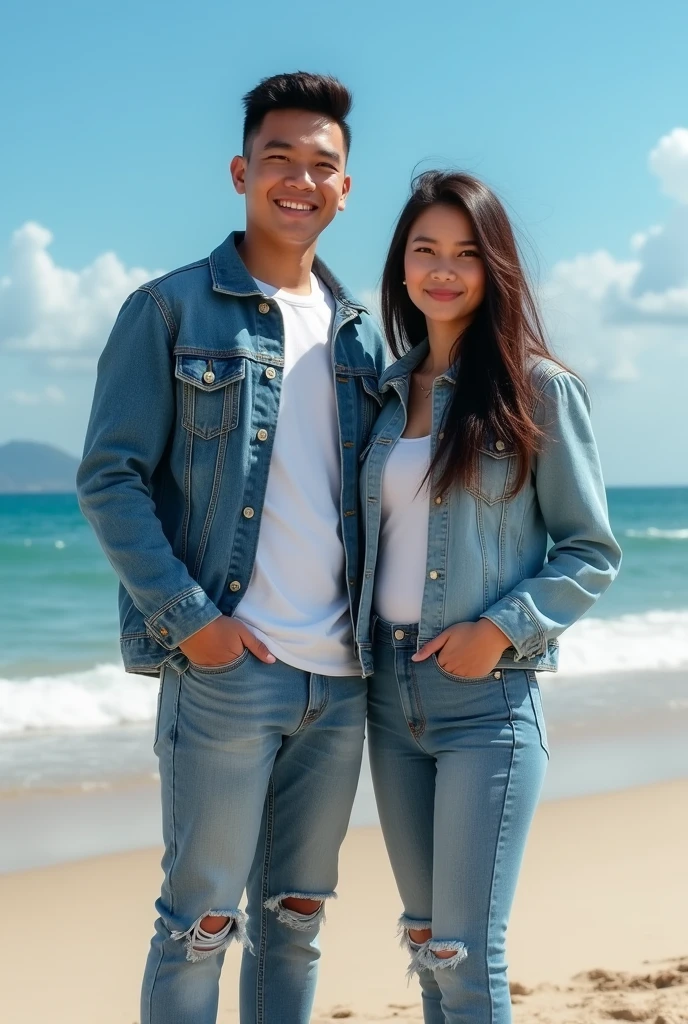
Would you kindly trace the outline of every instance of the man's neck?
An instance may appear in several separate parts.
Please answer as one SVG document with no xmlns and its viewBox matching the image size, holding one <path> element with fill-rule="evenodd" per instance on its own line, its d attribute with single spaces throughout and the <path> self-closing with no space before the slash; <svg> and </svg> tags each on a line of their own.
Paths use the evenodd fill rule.
<svg viewBox="0 0 688 1024">
<path fill-rule="evenodd" d="M 295 246 L 279 247 L 272 238 L 267 238 L 254 229 L 247 228 L 245 236 L 237 248 L 239 254 L 248 271 L 253 277 L 274 287 L 297 294 L 311 294 L 311 284 L 310 277 L 315 256 L 316 243 L 314 241 L 306 250 Z"/>
</svg>

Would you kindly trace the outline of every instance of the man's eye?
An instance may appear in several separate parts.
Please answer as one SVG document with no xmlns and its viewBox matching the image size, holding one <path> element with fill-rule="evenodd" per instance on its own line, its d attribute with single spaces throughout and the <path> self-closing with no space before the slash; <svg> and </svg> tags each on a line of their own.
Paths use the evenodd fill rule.
<svg viewBox="0 0 688 1024">
<path fill-rule="evenodd" d="M 317 165 L 320 167 L 328 168 L 327 169 L 335 172 L 339 169 L 337 167 L 331 164 L 327 163 L 321 163 Z"/>
</svg>

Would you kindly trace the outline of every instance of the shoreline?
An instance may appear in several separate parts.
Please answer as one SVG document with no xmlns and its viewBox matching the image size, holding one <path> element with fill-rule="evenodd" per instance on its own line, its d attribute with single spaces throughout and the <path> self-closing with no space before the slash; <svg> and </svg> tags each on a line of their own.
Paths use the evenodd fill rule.
<svg viewBox="0 0 688 1024">
<path fill-rule="evenodd" d="M 529 994 L 514 995 L 515 1024 L 533 1020 L 548 1024 L 596 1024 L 614 1015 L 616 1019 L 679 1022 L 688 1017 L 688 879 L 684 864 L 688 863 L 688 779 L 540 804 L 524 861 L 509 936 L 510 980 Z M 154 915 L 153 904 L 160 884 L 159 846 L 0 876 L 0 898 L 12 927 L 4 931 L 0 944 L 6 979 L 0 1001 L 5 1020 L 50 1021 L 59 1024 L 133 1024 L 138 1021 L 138 990 Z M 322 1024 L 336 1012 L 354 1021 L 402 1019 L 421 1024 L 418 983 L 405 986 L 406 957 L 394 937 L 400 905 L 378 827 L 351 828 L 342 850 L 338 900 L 331 905 L 322 937 L 323 961 L 313 1021 Z M 238 950 L 232 947 L 226 957 L 218 1021 L 237 1024 Z M 35 960 L 25 954 L 35 939 L 36 921 L 44 919 L 47 905 L 62 937 L 41 960 L 41 985 L 35 985 Z M 86 920 L 97 932 L 97 941 L 83 942 Z M 375 971 L 370 970 L 370 949 L 376 949 Z M 644 1014 L 645 1016 L 617 1016 L 627 1010 Z"/>
<path fill-rule="evenodd" d="M 152 726 L 136 726 L 121 741 L 122 754 L 133 751 L 131 735 L 146 752 L 144 761 L 129 758 L 127 763 L 142 770 L 132 774 L 70 782 L 65 785 L 39 785 L 0 790 L 0 875 L 107 854 L 156 846 L 161 835 L 159 785 L 155 759 L 150 750 Z M 591 717 L 588 708 L 578 720 L 571 714 L 572 704 L 562 692 L 559 706 L 552 712 L 554 694 L 543 693 L 548 726 L 551 756 L 541 800 L 544 804 L 591 795 L 626 791 L 630 788 L 688 778 L 688 699 L 688 674 L 675 674 L 671 680 L 672 692 L 680 694 L 675 706 L 596 707 L 596 717 Z M 376 825 L 378 820 L 369 768 L 365 756 L 351 822 L 353 827 Z M 25 761 L 30 759 L 32 740 L 12 738 L 3 753 L 6 759 L 21 749 Z M 65 750 L 78 762 L 77 742 L 64 736 Z M 112 731 L 106 739 L 114 750 L 116 743 Z M 88 743 L 97 743 L 97 736 L 89 733 Z"/>
</svg>

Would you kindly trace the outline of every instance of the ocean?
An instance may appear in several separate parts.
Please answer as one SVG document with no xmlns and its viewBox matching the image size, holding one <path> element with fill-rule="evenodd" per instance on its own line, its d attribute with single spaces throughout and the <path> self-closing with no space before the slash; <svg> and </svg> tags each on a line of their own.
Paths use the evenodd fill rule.
<svg viewBox="0 0 688 1024">
<path fill-rule="evenodd" d="M 0 495 L 0 635 L 0 797 L 6 812 L 12 798 L 29 795 L 46 803 L 50 797 L 115 791 L 156 782 L 156 764 L 151 747 L 158 683 L 154 679 L 124 674 L 118 654 L 117 580 L 71 494 Z M 590 613 L 561 638 L 560 674 L 540 677 L 553 755 L 545 796 L 559 797 L 688 775 L 688 488 L 611 488 L 608 495 L 612 525 L 625 553 L 619 578 Z M 353 821 L 369 823 L 376 816 L 366 768 Z M 155 842 L 157 818 L 144 838 Z"/>
</svg>

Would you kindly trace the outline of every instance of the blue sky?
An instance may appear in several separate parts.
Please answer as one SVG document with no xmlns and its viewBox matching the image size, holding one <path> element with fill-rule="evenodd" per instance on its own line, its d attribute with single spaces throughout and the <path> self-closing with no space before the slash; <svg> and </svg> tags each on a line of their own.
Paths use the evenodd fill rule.
<svg viewBox="0 0 688 1024">
<path fill-rule="evenodd" d="M 144 278 L 204 255 L 244 220 L 242 204 L 232 191 L 226 165 L 241 143 L 241 95 L 264 75 L 300 67 L 337 73 L 355 92 L 351 170 L 355 185 L 349 208 L 322 240 L 321 253 L 359 294 L 375 290 L 391 229 L 414 168 L 449 164 L 470 169 L 498 188 L 539 262 L 539 281 L 555 346 L 589 381 L 606 475 L 611 483 L 688 483 L 688 460 L 666 442 L 688 436 L 688 118 L 687 5 L 665 1 L 651 18 L 648 6 L 614 1 L 567 6 L 541 2 L 431 6 L 405 2 L 316 6 L 299 10 L 272 2 L 242 7 L 212 0 L 196 7 L 171 0 L 102 5 L 66 0 L 57 6 L 39 0 L 29 7 L 13 2 L 3 17 L 2 124 L 5 157 L 0 165 L 0 442 L 16 437 L 50 441 L 78 454 L 89 409 L 95 361 L 121 300 Z"/>
</svg>

